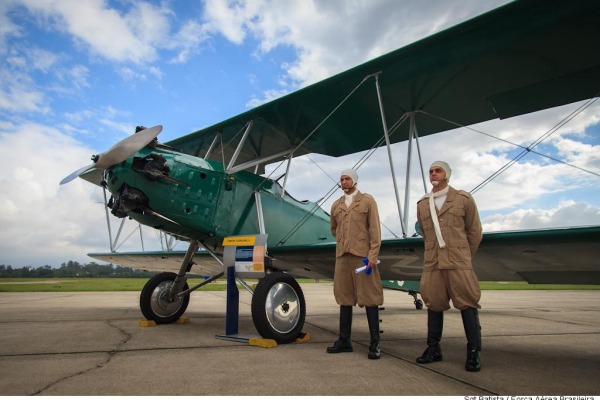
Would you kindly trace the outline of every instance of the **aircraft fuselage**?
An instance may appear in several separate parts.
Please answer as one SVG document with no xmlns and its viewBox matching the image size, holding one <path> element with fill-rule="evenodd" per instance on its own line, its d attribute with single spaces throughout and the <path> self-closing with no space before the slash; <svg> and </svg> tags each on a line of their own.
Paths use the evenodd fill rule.
<svg viewBox="0 0 600 400">
<path fill-rule="evenodd" d="M 206 245 L 219 247 L 226 236 L 260 233 L 259 210 L 261 208 L 270 246 L 284 245 L 288 246 L 313 244 L 333 241 L 329 226 L 329 215 L 315 203 L 307 201 L 298 201 L 288 195 L 277 182 L 245 171 L 227 174 L 220 163 L 184 154 L 160 145 L 145 147 L 132 157 L 108 169 L 105 174 L 108 189 L 113 197 L 109 203 L 113 214 L 119 217 L 129 217 L 143 224 L 163 230 L 179 237 L 198 240 Z M 258 207 L 255 193 L 259 194 L 262 207 Z"/>
</svg>

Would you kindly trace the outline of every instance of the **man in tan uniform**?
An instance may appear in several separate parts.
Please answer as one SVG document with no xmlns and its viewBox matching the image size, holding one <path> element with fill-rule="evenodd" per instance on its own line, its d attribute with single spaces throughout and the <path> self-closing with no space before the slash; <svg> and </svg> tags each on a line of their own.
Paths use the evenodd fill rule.
<svg viewBox="0 0 600 400">
<path fill-rule="evenodd" d="M 425 251 L 424 258 L 424 268 L 420 286 L 421 295 L 428 309 L 428 319 L 427 348 L 421 357 L 416 358 L 417 363 L 424 364 L 443 360 L 440 344 L 443 327 L 443 312 L 450 308 L 449 303 L 451 298 L 454 307 L 460 310 L 467 341 L 467 358 L 465 366 L 466 371 L 476 372 L 480 370 L 481 335 L 478 314 L 481 293 L 478 279 L 472 268 L 472 259 L 482 239 L 482 229 L 477 208 L 473 198 L 467 192 L 455 189 L 448 184 L 451 173 L 449 165 L 442 161 L 436 161 L 430 166 L 429 179 L 433 186 L 432 191 L 423 197 L 417 204 L 417 216 L 424 242 Z"/>
<path fill-rule="evenodd" d="M 336 301 L 340 306 L 340 331 L 339 338 L 332 347 L 327 348 L 327 353 L 352 352 L 351 333 L 353 306 L 357 304 L 361 307 L 365 306 L 371 339 L 368 355 L 369 359 L 380 359 L 379 305 L 383 305 L 383 290 L 380 275 L 377 267 L 379 250 L 381 245 L 381 232 L 377 205 L 372 196 L 360 192 L 356 187 L 358 176 L 355 170 L 347 169 L 341 172 L 340 185 L 345 194 L 332 205 L 330 219 L 331 231 L 336 240 L 336 259 L 334 275 L 334 294 Z M 357 273 L 354 271 L 365 264 L 364 258 L 368 259 L 366 271 Z"/>
</svg>

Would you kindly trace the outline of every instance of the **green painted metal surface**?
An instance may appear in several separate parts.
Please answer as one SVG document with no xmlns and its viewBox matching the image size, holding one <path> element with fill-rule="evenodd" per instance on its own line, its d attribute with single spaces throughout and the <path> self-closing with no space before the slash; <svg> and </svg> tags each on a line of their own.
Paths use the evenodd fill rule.
<svg viewBox="0 0 600 400">
<path fill-rule="evenodd" d="M 268 245 L 273 247 L 279 245 L 307 245 L 334 240 L 330 232 L 328 214 L 311 201 L 300 202 L 286 194 L 282 195 L 282 188 L 277 182 L 243 171 L 231 175 L 224 173 L 222 165 L 213 161 L 207 161 L 164 149 L 144 148 L 133 158 L 111 168 L 108 172 L 108 188 L 116 198 L 124 183 L 142 192 L 148 200 L 148 208 L 166 218 L 162 219 L 140 209 L 129 213 L 130 217 L 142 223 L 184 238 L 194 238 L 210 245 L 221 246 L 223 237 L 237 235 L 259 233 L 259 224 L 255 193 L 260 193 L 265 226 L 269 235 Z M 166 159 L 170 177 L 176 180 L 150 180 L 140 172 L 132 170 L 132 165 L 138 160 L 147 158 L 154 154 L 158 154 Z"/>
</svg>

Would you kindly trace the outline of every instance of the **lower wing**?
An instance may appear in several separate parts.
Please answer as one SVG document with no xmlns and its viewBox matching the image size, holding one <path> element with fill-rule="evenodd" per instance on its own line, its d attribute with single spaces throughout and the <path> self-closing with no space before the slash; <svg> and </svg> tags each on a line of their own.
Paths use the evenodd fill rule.
<svg viewBox="0 0 600 400">
<path fill-rule="evenodd" d="M 485 233 L 472 264 L 480 281 L 525 281 L 532 284 L 600 284 L 600 227 L 571 228 Z M 284 271 L 298 277 L 318 279 L 332 279 L 335 265 L 335 242 L 318 245 L 268 248 L 271 270 Z M 379 258 L 381 262 L 379 267 L 382 280 L 416 281 L 420 279 L 423 261 L 423 242 L 421 238 L 383 239 Z M 152 252 L 106 253 L 90 253 L 89 257 L 132 268 L 158 272 L 169 271 L 176 272 L 180 270 L 186 251 Z M 210 254 L 200 251 L 194 257 L 194 265 L 190 272 L 204 276 L 211 276 L 223 271 L 223 267 Z"/>
</svg>

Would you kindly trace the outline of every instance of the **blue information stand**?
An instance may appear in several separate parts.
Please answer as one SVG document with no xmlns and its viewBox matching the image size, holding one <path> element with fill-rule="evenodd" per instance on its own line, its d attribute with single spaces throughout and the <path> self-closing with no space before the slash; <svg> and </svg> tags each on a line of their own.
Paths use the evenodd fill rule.
<svg viewBox="0 0 600 400">
<path fill-rule="evenodd" d="M 227 281 L 227 289 L 226 320 L 225 335 L 214 335 L 219 339 L 230 340 L 242 342 L 249 342 L 249 337 L 239 336 L 238 332 L 239 326 L 239 291 L 237 286 L 236 277 L 245 278 L 243 277 L 259 278 L 265 275 L 264 262 L 264 257 L 267 235 L 248 235 L 244 236 L 236 236 L 225 238 L 223 243 L 224 249 L 224 255 L 223 259 Z"/>
<path fill-rule="evenodd" d="M 239 291 L 237 287 L 235 276 L 235 267 L 230 266 L 225 269 L 227 269 L 226 310 L 226 320 L 225 335 L 214 335 L 218 339 L 242 342 L 248 342 L 250 337 L 238 336 L 239 322 Z"/>
<path fill-rule="evenodd" d="M 226 318 L 226 336 L 234 335 L 238 335 L 239 306 L 239 290 L 238 290 L 235 278 L 235 267 L 229 266 L 227 269 L 227 295 Z"/>
</svg>

